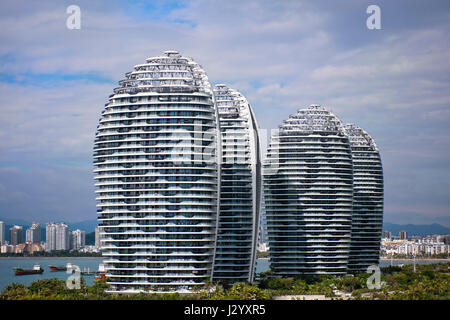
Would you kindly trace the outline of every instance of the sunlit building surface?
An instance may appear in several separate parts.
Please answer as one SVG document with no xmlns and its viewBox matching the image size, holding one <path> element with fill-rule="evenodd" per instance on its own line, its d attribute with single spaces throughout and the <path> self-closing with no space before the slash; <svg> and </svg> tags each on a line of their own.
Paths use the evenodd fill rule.
<svg viewBox="0 0 450 320">
<path fill-rule="evenodd" d="M 56 232 L 57 226 L 55 223 L 51 222 L 46 224 L 46 241 L 45 245 L 46 251 L 52 251 L 56 250 Z"/>
<path fill-rule="evenodd" d="M 219 114 L 222 143 L 222 164 L 220 194 L 220 214 L 218 223 L 217 242 L 214 265 L 213 281 L 232 283 L 237 282 L 253 281 L 254 277 L 259 226 L 260 212 L 261 182 L 261 166 L 260 153 L 259 130 L 255 116 L 251 107 L 247 100 L 242 94 L 226 85 L 221 84 L 215 86 L 214 93 Z"/>
<path fill-rule="evenodd" d="M 31 227 L 26 230 L 26 241 L 28 242 L 37 243 L 41 241 L 41 226 L 39 223 L 35 222 L 33 222 Z"/>
<path fill-rule="evenodd" d="M 94 152 L 97 209 L 102 240 L 102 250 L 109 283 L 113 292 L 137 292 L 143 290 L 157 292 L 190 291 L 193 287 L 211 280 L 212 274 L 219 204 L 220 168 L 221 152 L 218 125 L 218 114 L 213 101 L 213 92 L 205 72 L 196 62 L 173 51 L 166 51 L 163 55 L 149 58 L 142 64 L 136 65 L 133 71 L 126 73 L 126 79 L 119 82 L 120 86 L 115 89 L 104 109 L 96 133 Z"/>
<path fill-rule="evenodd" d="M 372 137 L 364 130 L 353 124 L 346 124 L 345 128 L 349 138 L 352 151 L 353 163 L 353 189 L 354 187 L 353 200 L 352 232 L 350 256 L 348 266 L 349 271 L 360 272 L 365 272 L 370 265 L 378 265 L 379 261 L 383 219 L 383 173 L 381 160 L 378 147 Z"/>
<path fill-rule="evenodd" d="M 292 115 L 280 125 L 278 131 L 272 134 L 265 161 L 263 175 L 264 192 L 270 259 L 270 268 L 275 275 L 284 276 L 294 276 L 300 274 L 328 274 L 341 275 L 346 274 L 350 248 L 352 217 L 353 185 L 352 180 L 352 154 L 348 137 L 340 120 L 331 112 L 320 106 L 313 105 Z"/>
<path fill-rule="evenodd" d="M 55 250 L 59 251 L 60 250 L 69 250 L 70 248 L 70 235 L 69 226 L 64 223 L 58 223 L 56 224 L 55 235 L 55 239 L 56 243 L 55 246 L 56 246 Z"/>
</svg>

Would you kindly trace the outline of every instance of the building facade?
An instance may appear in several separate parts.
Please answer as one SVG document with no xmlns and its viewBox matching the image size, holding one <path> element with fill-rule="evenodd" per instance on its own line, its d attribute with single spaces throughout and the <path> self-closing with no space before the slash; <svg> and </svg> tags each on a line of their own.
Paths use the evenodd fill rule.
<svg viewBox="0 0 450 320">
<path fill-rule="evenodd" d="M 60 223 L 56 224 L 56 236 L 55 234 L 56 245 L 55 243 L 56 249 L 54 250 L 69 250 L 70 248 L 70 233 L 68 225 L 67 225 L 63 223 Z"/>
<path fill-rule="evenodd" d="M 259 244 L 260 246 L 264 246 L 267 245 L 267 228 L 265 210 L 265 204 L 263 194 L 263 192 L 262 191 L 261 198 L 261 204 L 260 217 L 259 236 Z"/>
<path fill-rule="evenodd" d="M 52 223 L 47 223 L 46 228 L 46 240 L 45 247 L 46 251 L 65 250 L 70 250 L 70 233 L 68 225 L 61 223 L 56 223 L 50 222 Z"/>
<path fill-rule="evenodd" d="M 52 222 L 46 224 L 46 240 L 45 247 L 46 251 L 52 251 L 56 250 L 56 224 Z"/>
<path fill-rule="evenodd" d="M 407 240 L 408 239 L 408 235 L 407 231 L 400 231 L 399 234 L 399 239 L 403 240 Z"/>
<path fill-rule="evenodd" d="M 83 231 L 79 229 L 78 229 L 71 232 L 70 243 L 70 249 L 75 250 L 79 250 L 85 247 L 85 231 Z"/>
<path fill-rule="evenodd" d="M 96 226 L 95 231 L 95 246 L 96 248 L 100 248 L 101 246 L 101 240 L 100 242 L 101 238 L 100 229 L 98 226 Z"/>
<path fill-rule="evenodd" d="M 94 167 L 98 218 L 102 236 L 102 250 L 109 283 L 113 292 L 137 292 L 145 289 L 154 292 L 190 291 L 194 286 L 203 284 L 211 279 L 213 266 L 219 204 L 221 145 L 217 110 L 214 103 L 213 92 L 205 71 L 193 59 L 182 56 L 177 51 L 166 51 L 163 55 L 149 58 L 143 63 L 135 66 L 133 71 L 126 73 L 126 79 L 119 82 L 119 87 L 115 89 L 103 111 L 97 129 L 94 148 Z"/>
<path fill-rule="evenodd" d="M 6 244 L 5 243 L 5 223 L 2 221 L 0 221 L 0 245 Z"/>
<path fill-rule="evenodd" d="M 383 172 L 379 149 L 374 140 L 365 130 L 353 124 L 346 124 L 345 129 L 350 141 L 352 151 L 353 165 L 353 205 L 352 226 L 351 247 L 348 268 L 350 272 L 365 272 L 370 265 L 379 265 L 380 247 L 380 243 L 382 235 L 383 213 Z"/>
<path fill-rule="evenodd" d="M 264 162 L 263 179 L 266 219 L 269 245 L 270 267 L 274 274 L 280 276 L 294 276 L 300 274 L 325 274 L 346 275 L 350 249 L 352 218 L 353 186 L 353 176 L 352 153 L 349 140 L 342 123 L 334 114 L 319 105 L 312 105 L 300 110 L 282 123 L 272 135 Z"/>
<path fill-rule="evenodd" d="M 261 184 L 261 168 L 259 130 L 255 116 L 249 102 L 240 92 L 223 84 L 215 85 L 214 91 L 215 101 L 219 114 L 222 145 L 222 163 L 220 193 L 220 213 L 218 222 L 217 239 L 215 252 L 213 281 L 232 283 L 239 282 L 252 282 L 254 277 L 258 239 L 260 212 Z"/>
<path fill-rule="evenodd" d="M 392 233 L 389 231 L 382 231 L 382 238 L 384 239 L 391 240 L 392 238 Z"/>
<path fill-rule="evenodd" d="M 8 243 L 11 245 L 17 245 L 23 243 L 23 227 L 21 226 L 15 225 L 9 229 L 10 242 Z"/>
<path fill-rule="evenodd" d="M 37 243 L 41 241 L 41 226 L 39 223 L 35 222 L 33 222 L 31 227 L 26 230 L 26 241 L 29 242 L 33 243 Z"/>
</svg>

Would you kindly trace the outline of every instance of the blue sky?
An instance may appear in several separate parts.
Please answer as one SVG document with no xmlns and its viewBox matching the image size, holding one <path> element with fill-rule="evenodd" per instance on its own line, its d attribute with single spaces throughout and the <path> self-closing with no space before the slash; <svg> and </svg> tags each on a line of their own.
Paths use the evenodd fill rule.
<svg viewBox="0 0 450 320">
<path fill-rule="evenodd" d="M 261 128 L 269 130 L 300 108 L 316 103 L 330 108 L 342 121 L 357 123 L 374 137 L 381 150 L 385 176 L 385 221 L 397 223 L 440 223 L 450 227 L 450 12 L 449 1 L 298 1 L 43 1 L 18 1 L 0 2 L 0 195 L 0 216 L 45 222 L 50 220 L 79 221 L 96 218 L 91 155 L 95 131 L 100 114 L 112 90 L 133 66 L 165 50 L 174 49 L 193 58 L 204 67 L 212 83 L 227 83 L 244 93 L 253 106 Z M 66 29 L 66 7 L 76 3 L 81 9 L 81 30 Z M 366 7 L 376 3 L 381 9 L 381 30 L 367 30 Z"/>
</svg>

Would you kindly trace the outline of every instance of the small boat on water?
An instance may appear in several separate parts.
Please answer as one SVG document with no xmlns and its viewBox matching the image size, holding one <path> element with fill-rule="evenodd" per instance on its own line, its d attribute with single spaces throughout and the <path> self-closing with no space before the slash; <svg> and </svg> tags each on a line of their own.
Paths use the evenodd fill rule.
<svg viewBox="0 0 450 320">
<path fill-rule="evenodd" d="M 64 271 L 68 270 L 67 269 L 67 267 L 63 267 L 50 265 L 49 267 L 51 272 Z"/>
<path fill-rule="evenodd" d="M 40 265 L 34 265 L 32 269 L 25 269 L 18 267 L 14 268 L 15 275 L 24 275 L 37 274 L 41 274 L 45 271 L 44 270 Z"/>
<path fill-rule="evenodd" d="M 51 272 L 63 271 L 67 271 L 67 270 L 72 268 L 72 264 L 69 262 L 68 262 L 65 267 L 59 266 L 50 265 L 49 267 Z"/>
</svg>

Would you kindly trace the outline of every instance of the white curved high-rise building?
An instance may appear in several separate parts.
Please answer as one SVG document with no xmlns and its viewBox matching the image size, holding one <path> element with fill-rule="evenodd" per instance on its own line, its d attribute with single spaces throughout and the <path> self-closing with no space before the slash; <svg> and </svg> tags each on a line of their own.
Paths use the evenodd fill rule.
<svg viewBox="0 0 450 320">
<path fill-rule="evenodd" d="M 188 291 L 195 285 L 200 285 L 211 279 L 215 246 L 219 201 L 221 144 L 218 127 L 218 115 L 211 86 L 204 70 L 193 59 L 182 56 L 177 51 L 167 51 L 162 55 L 146 59 L 145 63 L 136 65 L 133 71 L 126 73 L 126 79 L 119 82 L 104 109 L 98 126 L 95 140 L 94 157 L 97 203 L 102 239 L 102 249 L 109 283 L 113 292 L 137 292 L 143 290 L 158 292 Z"/>
<path fill-rule="evenodd" d="M 352 172 L 352 155 L 349 141 L 341 121 L 329 111 L 319 105 L 312 105 L 308 108 L 299 110 L 296 114 L 292 115 L 279 126 L 279 130 L 272 135 L 264 165 L 263 177 L 265 206 L 270 258 L 270 268 L 275 275 L 286 276 L 294 276 L 300 274 L 328 274 L 341 275 L 346 274 L 350 248 L 353 192 Z"/>
<path fill-rule="evenodd" d="M 213 280 L 227 283 L 242 282 L 252 282 L 254 278 L 260 214 L 261 183 L 261 169 L 259 131 L 258 125 L 252 109 L 246 98 L 239 92 L 223 84 L 215 85 L 214 94 L 219 114 L 222 143 L 222 161 L 220 197 L 220 212 L 218 224 L 217 240 L 214 267 Z"/>
<path fill-rule="evenodd" d="M 383 220 L 383 172 L 379 149 L 374 140 L 365 130 L 353 124 L 345 124 L 346 132 L 349 138 L 352 151 L 353 163 L 353 189 L 354 187 L 353 202 L 352 233 L 350 254 L 348 266 L 349 271 L 358 272 L 365 272 L 370 265 L 378 265 L 379 261 L 380 245 Z"/>
</svg>

